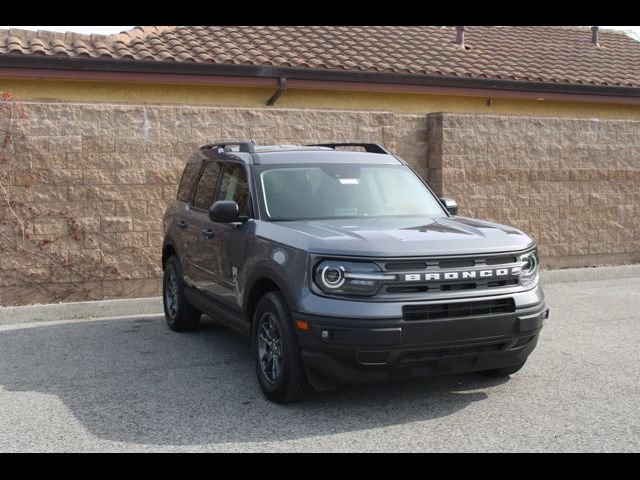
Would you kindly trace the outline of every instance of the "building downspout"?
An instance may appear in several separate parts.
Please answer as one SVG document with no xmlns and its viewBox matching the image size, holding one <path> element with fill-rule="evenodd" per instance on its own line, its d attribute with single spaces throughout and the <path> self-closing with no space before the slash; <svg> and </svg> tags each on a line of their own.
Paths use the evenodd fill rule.
<svg viewBox="0 0 640 480">
<path fill-rule="evenodd" d="M 280 77 L 280 81 L 278 90 L 277 90 L 267 102 L 266 105 L 269 106 L 274 106 L 277 101 L 280 97 L 287 89 L 287 82 L 286 77 Z"/>
</svg>

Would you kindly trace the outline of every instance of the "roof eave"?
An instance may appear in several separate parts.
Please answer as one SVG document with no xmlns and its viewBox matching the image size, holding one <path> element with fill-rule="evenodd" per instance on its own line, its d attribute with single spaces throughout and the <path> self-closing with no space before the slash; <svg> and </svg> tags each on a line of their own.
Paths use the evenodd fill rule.
<svg viewBox="0 0 640 480">
<path fill-rule="evenodd" d="M 78 72 L 78 78 L 86 77 L 86 72 L 93 72 L 94 76 L 125 73 L 155 75 L 159 77 L 163 75 L 242 77 L 273 80 L 284 77 L 288 79 L 313 82 L 342 83 L 347 89 L 350 84 L 366 84 L 412 86 L 423 86 L 453 89 L 463 89 L 489 92 L 525 92 L 545 94 L 563 94 L 608 97 L 629 98 L 633 104 L 640 98 L 640 87 L 615 86 L 588 84 L 560 83 L 469 77 L 453 77 L 362 71 L 283 67 L 259 65 L 213 64 L 151 61 L 137 60 L 123 60 L 4 54 L 0 56 L 0 69 L 10 69 L 15 72 L 39 69 L 50 71 L 54 77 L 54 71 L 67 72 L 66 79 L 71 72 Z"/>
</svg>

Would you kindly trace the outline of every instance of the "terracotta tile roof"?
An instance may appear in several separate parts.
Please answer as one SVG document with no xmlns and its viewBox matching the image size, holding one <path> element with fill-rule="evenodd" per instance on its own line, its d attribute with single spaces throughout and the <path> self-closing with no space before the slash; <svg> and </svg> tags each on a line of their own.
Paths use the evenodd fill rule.
<svg viewBox="0 0 640 480">
<path fill-rule="evenodd" d="M 465 48 L 455 44 L 455 27 L 413 26 L 388 27 L 340 26 L 154 26 L 137 28 L 114 35 L 86 35 L 71 33 L 37 32 L 12 29 L 0 31 L 0 55 L 34 55 L 99 59 L 226 64 L 258 65 L 363 72 L 378 72 L 453 77 L 483 78 L 590 85 L 640 87 L 640 43 L 617 31 L 600 30 L 600 48 L 591 43 L 591 32 L 588 27 L 512 26 L 466 27 Z"/>
</svg>

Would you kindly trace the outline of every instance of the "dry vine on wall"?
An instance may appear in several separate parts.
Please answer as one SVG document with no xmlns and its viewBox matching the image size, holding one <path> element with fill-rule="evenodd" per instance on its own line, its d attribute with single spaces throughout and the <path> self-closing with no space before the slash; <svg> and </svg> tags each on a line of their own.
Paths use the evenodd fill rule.
<svg viewBox="0 0 640 480">
<path fill-rule="evenodd" d="M 117 279 L 119 275 L 117 267 L 104 262 L 101 252 L 91 249 L 85 249 L 87 232 L 65 201 L 55 201 L 34 197 L 33 190 L 39 185 L 49 186 L 50 169 L 46 164 L 47 152 L 27 143 L 27 133 L 31 127 L 27 108 L 9 92 L 0 92 L 0 259 L 0 305 L 10 305 L 101 298 L 100 285 L 105 278 Z M 100 232 L 91 232 L 92 237 L 99 236 Z M 34 158 L 39 159 L 37 167 L 34 167 Z M 47 224 L 57 228 L 46 229 Z"/>
</svg>

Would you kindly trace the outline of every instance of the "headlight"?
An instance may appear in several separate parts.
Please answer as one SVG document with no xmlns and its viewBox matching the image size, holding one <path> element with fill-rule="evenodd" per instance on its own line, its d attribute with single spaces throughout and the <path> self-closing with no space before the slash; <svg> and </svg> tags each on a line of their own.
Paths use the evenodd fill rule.
<svg viewBox="0 0 640 480">
<path fill-rule="evenodd" d="M 334 260 L 325 260 L 318 264 L 314 270 L 314 280 L 316 285 L 323 291 L 327 293 L 347 295 L 355 295 L 370 296 L 376 294 L 382 284 L 386 280 L 395 280 L 397 275 L 388 275 L 383 273 L 379 266 L 373 263 L 363 262 L 353 262 Z"/>
<path fill-rule="evenodd" d="M 539 261 L 537 249 L 530 252 L 525 253 L 519 257 L 519 261 L 523 263 L 520 274 L 520 283 L 523 285 L 527 285 L 534 281 L 538 272 L 539 266 Z"/>
<path fill-rule="evenodd" d="M 344 284 L 345 280 L 344 273 L 345 275 L 345 270 L 343 266 L 339 265 L 324 265 L 318 270 L 319 276 L 319 283 L 321 287 L 330 290 L 335 290 L 340 288 Z"/>
</svg>

